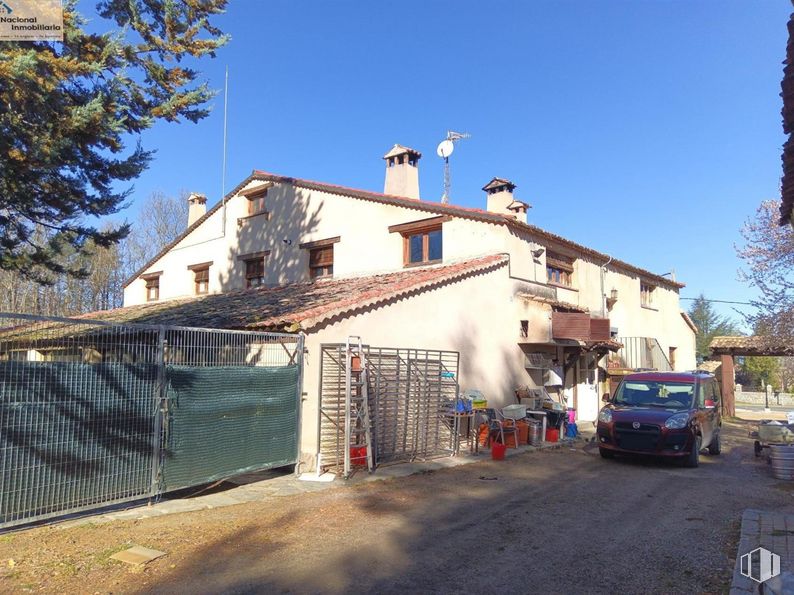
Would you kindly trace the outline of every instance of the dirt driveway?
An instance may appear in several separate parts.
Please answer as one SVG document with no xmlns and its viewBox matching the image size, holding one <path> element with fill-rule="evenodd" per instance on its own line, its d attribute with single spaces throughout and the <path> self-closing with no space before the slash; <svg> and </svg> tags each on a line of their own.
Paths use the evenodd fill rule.
<svg viewBox="0 0 794 595">
<path fill-rule="evenodd" d="M 720 591 L 729 584 L 741 511 L 747 506 L 793 513 L 792 486 L 772 479 L 766 467 L 754 458 L 744 424 L 731 424 L 726 430 L 722 457 L 703 456 L 698 470 L 639 460 L 602 461 L 595 450 L 578 448 L 522 454 L 501 462 L 487 461 L 401 479 L 346 486 L 310 494 L 158 518 L 70 528 L 47 527 L 0 536 L 0 592 L 136 593 L 363 592 L 462 592 L 663 592 Z M 135 543 L 169 553 L 139 570 L 108 559 L 113 552 Z"/>
</svg>

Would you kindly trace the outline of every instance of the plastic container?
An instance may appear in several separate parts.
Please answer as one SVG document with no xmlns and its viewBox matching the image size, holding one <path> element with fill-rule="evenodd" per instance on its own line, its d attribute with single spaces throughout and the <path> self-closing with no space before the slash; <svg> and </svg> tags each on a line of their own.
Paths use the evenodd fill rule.
<svg viewBox="0 0 794 595">
<path fill-rule="evenodd" d="M 506 446 L 507 445 L 496 442 L 494 442 L 491 447 L 491 455 L 493 460 L 505 460 Z"/>
<path fill-rule="evenodd" d="M 515 420 L 522 419 L 526 417 L 526 405 L 518 404 L 513 404 L 502 408 L 502 415 L 507 419 L 511 419 Z"/>
<path fill-rule="evenodd" d="M 356 466 L 367 466 L 367 446 L 350 446 L 350 457 L 351 465 Z"/>
<path fill-rule="evenodd" d="M 576 411 L 574 408 L 570 408 L 569 410 L 568 408 L 568 422 L 572 424 L 576 423 Z"/>
<path fill-rule="evenodd" d="M 559 441 L 559 430 L 556 428 L 547 428 L 546 432 L 545 441 L 554 443 Z"/>
</svg>

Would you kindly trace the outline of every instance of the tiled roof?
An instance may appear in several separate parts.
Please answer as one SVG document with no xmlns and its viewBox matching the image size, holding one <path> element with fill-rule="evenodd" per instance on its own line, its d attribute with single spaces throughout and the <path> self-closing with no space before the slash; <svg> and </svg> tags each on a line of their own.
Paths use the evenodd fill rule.
<svg viewBox="0 0 794 595">
<path fill-rule="evenodd" d="M 220 208 L 224 202 L 232 197 L 253 180 L 281 183 L 332 194 L 345 196 L 443 215 L 447 215 L 501 225 L 545 239 L 602 262 L 610 261 L 610 266 L 635 274 L 662 286 L 677 288 L 683 288 L 684 284 L 640 268 L 542 229 L 536 226 L 517 221 L 514 217 L 484 210 L 403 197 L 345 187 L 337 185 L 278 175 L 254 169 L 252 173 L 182 234 L 163 249 L 125 282 L 126 287 L 163 256 L 180 241 Z"/>
<path fill-rule="evenodd" d="M 758 355 L 780 356 L 787 355 L 794 355 L 794 345 L 789 341 L 778 338 L 766 336 L 718 336 L 713 339 L 710 344 L 710 348 L 713 354 Z"/>
<path fill-rule="evenodd" d="M 311 328 L 333 317 L 342 316 L 385 301 L 505 266 L 508 260 L 507 254 L 495 254 L 489 256 L 443 265 L 421 268 L 413 268 L 380 275 L 285 285 L 273 288 L 261 288 L 151 303 L 86 314 L 80 318 L 95 320 L 229 329 L 298 330 Z"/>
</svg>

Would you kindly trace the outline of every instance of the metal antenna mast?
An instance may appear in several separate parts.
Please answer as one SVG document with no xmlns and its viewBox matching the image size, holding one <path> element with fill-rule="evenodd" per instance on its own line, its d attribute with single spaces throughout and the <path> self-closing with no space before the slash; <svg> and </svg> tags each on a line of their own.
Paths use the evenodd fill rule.
<svg viewBox="0 0 794 595">
<path fill-rule="evenodd" d="M 441 198 L 442 204 L 448 204 L 451 196 L 451 174 L 449 162 L 449 157 L 454 150 L 454 143 L 460 140 L 472 137 L 467 133 L 459 133 L 448 129 L 446 138 L 438 145 L 437 154 L 444 159 L 444 192 Z"/>
</svg>

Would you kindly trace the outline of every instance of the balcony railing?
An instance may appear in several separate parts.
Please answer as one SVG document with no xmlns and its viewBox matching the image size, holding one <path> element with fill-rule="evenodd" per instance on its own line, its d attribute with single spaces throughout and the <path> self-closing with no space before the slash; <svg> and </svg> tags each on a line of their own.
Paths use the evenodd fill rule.
<svg viewBox="0 0 794 595">
<path fill-rule="evenodd" d="M 616 368 L 639 369 L 645 369 L 671 372 L 672 368 L 668 359 L 657 339 L 648 337 L 618 337 L 617 339 L 623 346 L 620 350 L 609 357 L 609 367 Z"/>
</svg>

